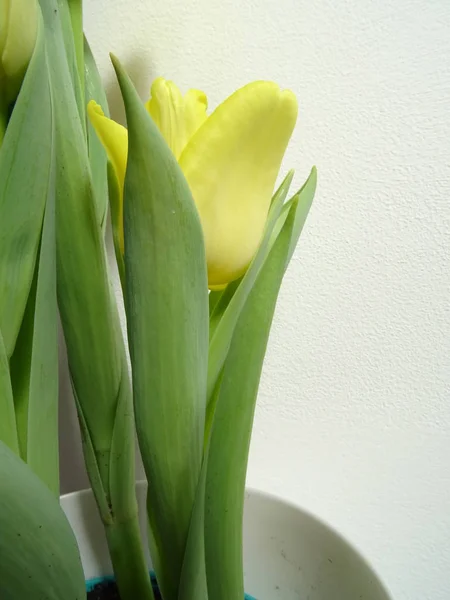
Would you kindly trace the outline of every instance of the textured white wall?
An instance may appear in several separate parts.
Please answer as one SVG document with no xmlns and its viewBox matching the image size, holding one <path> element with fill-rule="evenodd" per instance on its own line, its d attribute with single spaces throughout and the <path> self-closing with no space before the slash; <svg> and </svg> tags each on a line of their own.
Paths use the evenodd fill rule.
<svg viewBox="0 0 450 600">
<path fill-rule="evenodd" d="M 262 380 L 249 466 L 249 484 L 292 498 L 332 523 L 360 547 L 382 575 L 398 600 L 448 600 L 450 596 L 450 301 L 450 6 L 447 0 L 276 0 L 86 0 L 86 28 L 117 113 L 118 102 L 107 52 L 112 50 L 125 62 L 141 93 L 146 96 L 151 80 L 159 75 L 174 79 L 184 89 L 192 85 L 208 92 L 212 106 L 249 79 L 270 78 L 295 91 L 300 103 L 300 119 L 284 167 L 296 166 L 298 186 L 313 163 L 318 165 L 320 181 L 318 195 L 298 250 L 283 283 Z M 72 460 L 63 482 L 67 488 L 82 484 Z"/>
</svg>

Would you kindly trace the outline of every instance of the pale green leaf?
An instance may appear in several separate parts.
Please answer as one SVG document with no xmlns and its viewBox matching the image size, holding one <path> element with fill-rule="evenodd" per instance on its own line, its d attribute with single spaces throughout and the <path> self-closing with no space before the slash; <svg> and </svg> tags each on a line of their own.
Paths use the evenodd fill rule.
<svg viewBox="0 0 450 600">
<path fill-rule="evenodd" d="M 106 153 L 90 121 L 88 120 L 87 127 L 88 149 L 94 192 L 94 196 L 96 200 L 99 222 L 104 233 L 106 227 L 108 200 L 107 159 Z M 109 116 L 107 99 L 96 63 L 88 43 L 84 38 L 84 68 L 85 90 L 86 106 L 90 100 L 95 100 L 102 108 L 106 116 Z M 76 7 L 79 0 L 75 0 L 74 5 Z"/>
<path fill-rule="evenodd" d="M 118 315 L 108 273 L 103 236 L 99 221 L 82 122 L 76 103 L 76 85 L 72 79 L 64 44 L 63 29 L 59 20 L 57 0 L 41 0 L 44 16 L 52 85 L 52 98 L 55 118 L 56 178 L 57 283 L 58 301 L 67 349 L 71 377 L 82 427 L 86 463 L 92 487 L 106 527 L 128 520 L 128 530 L 116 529 L 117 535 L 134 535 L 134 549 L 142 556 L 143 550 L 141 540 L 136 535 L 137 516 L 133 485 L 131 490 L 129 472 L 133 473 L 134 460 L 128 452 L 127 464 L 112 457 L 112 446 L 133 449 L 130 439 L 117 440 L 118 435 L 130 436 L 129 427 L 116 427 L 116 420 L 124 415 L 122 401 L 132 410 L 132 398 L 128 372 L 123 367 L 126 361 L 125 347 L 118 323 Z M 127 556 L 127 538 L 111 556 L 123 600 L 140 597 L 144 600 L 152 597 L 146 571 L 131 576 Z M 124 480 L 124 485 L 110 487 L 110 481 Z M 144 559 L 135 562 L 135 570 L 143 569 Z"/>
<path fill-rule="evenodd" d="M 208 600 L 208 596 L 205 563 L 204 524 L 205 493 L 206 473 L 206 460 L 204 460 L 199 479 L 195 501 L 191 519 L 180 581 L 178 596 L 178 600 Z"/>
<path fill-rule="evenodd" d="M 86 106 L 85 102 L 83 73 L 82 63 L 83 41 L 82 30 L 80 33 L 82 5 L 81 7 L 81 0 L 70 0 L 70 5 L 68 0 L 39 0 L 44 14 L 47 14 L 46 23 L 47 28 L 52 30 L 53 34 L 59 32 L 62 34 L 62 39 L 64 47 L 67 64 L 67 69 L 70 76 L 71 84 L 75 98 L 84 134 L 86 134 Z M 75 26 L 81 35 L 77 38 L 77 45 L 75 39 L 73 25 L 73 16 Z M 54 16 L 50 19 L 50 15 L 46 12 L 51 3 Z"/>
<path fill-rule="evenodd" d="M 41 241 L 34 282 L 30 293 L 24 318 L 11 361 L 11 373 L 21 455 L 39 478 L 59 497 L 59 452 L 58 429 L 58 317 L 56 295 L 56 262 L 54 184 L 53 177 L 50 177 L 49 192 L 46 207 Z"/>
<path fill-rule="evenodd" d="M 35 272 L 26 307 L 14 350 L 9 363 L 14 400 L 14 408 L 16 416 L 17 433 L 21 458 L 26 462 L 27 458 L 28 424 L 28 412 L 32 356 L 33 334 L 37 284 L 37 273 L 38 269 L 36 264 Z"/>
<path fill-rule="evenodd" d="M 80 82 L 80 93 L 81 97 L 84 97 L 85 80 L 84 79 L 84 73 L 86 58 L 84 53 L 85 47 L 84 43 L 83 24 L 83 0 L 60 0 L 68 3 L 73 36 L 75 59 Z"/>
<path fill-rule="evenodd" d="M 267 255 L 271 238 L 271 234 L 279 216 L 293 177 L 292 171 L 287 175 L 274 196 L 271 207 L 263 238 L 257 253 L 244 276 L 241 280 L 227 287 L 215 307 L 210 320 L 210 338 L 207 391 L 208 404 L 207 415 L 207 422 L 210 422 L 214 411 L 214 404 L 211 400 L 212 393 L 226 358 L 237 320 Z"/>
<path fill-rule="evenodd" d="M 205 490 L 207 469 L 209 440 L 205 439 L 205 448 L 201 472 L 197 489 L 195 501 L 190 524 L 187 544 L 180 581 L 178 600 L 208 600 L 208 595 L 206 575 L 205 560 L 204 528 L 205 524 L 204 516 L 205 506 Z M 221 377 L 220 375 L 213 393 L 215 397 L 219 394 L 221 385 Z M 206 429 L 209 430 L 209 425 L 206 423 Z"/>
<path fill-rule="evenodd" d="M 2 600 L 85 600 L 86 596 L 84 577 L 75 537 L 57 499 L 33 473 L 25 463 L 0 442 L 0 596 Z"/>
<path fill-rule="evenodd" d="M 67 348 L 72 380 L 90 432 L 95 451 L 104 458 L 109 453 L 122 375 L 122 358 L 125 352 L 122 339 L 118 339 L 114 324 L 115 314 L 108 273 L 103 238 L 98 220 L 86 146 L 65 51 L 61 25 L 55 17 L 56 0 L 41 0 L 46 28 L 46 37 L 52 81 L 52 95 L 55 123 L 57 267 L 58 300 Z"/>
<path fill-rule="evenodd" d="M 0 151 L 0 324 L 7 356 L 11 357 L 21 325 L 33 278 L 40 239 L 45 206 L 48 194 L 52 146 L 52 116 L 48 72 L 46 62 L 42 22 L 39 27 L 35 49 L 9 123 Z"/>
<path fill-rule="evenodd" d="M 190 191 L 175 159 L 118 62 L 114 61 L 126 109 L 129 138 L 129 150 L 124 195 L 125 260 L 126 285 L 125 300 L 133 378 L 133 388 L 138 438 L 149 485 L 147 503 L 151 534 L 150 539 L 157 578 L 165 600 L 177 600 L 180 576 L 190 522 L 201 466 L 204 430 L 207 351 L 208 347 L 208 305 L 206 263 L 202 229 Z"/>
<path fill-rule="evenodd" d="M 238 319 L 225 363 L 212 425 L 208 455 L 205 498 L 205 548 L 207 581 L 209 597 L 215 600 L 240 600 L 244 597 L 242 551 L 242 519 L 246 471 L 255 404 L 261 371 L 277 297 L 285 269 L 295 217 L 295 202 L 280 233 L 256 279 Z"/>
</svg>

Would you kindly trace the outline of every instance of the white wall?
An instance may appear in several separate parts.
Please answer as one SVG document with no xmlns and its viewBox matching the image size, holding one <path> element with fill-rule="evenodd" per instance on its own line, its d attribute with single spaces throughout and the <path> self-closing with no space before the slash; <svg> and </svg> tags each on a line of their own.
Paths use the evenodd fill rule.
<svg viewBox="0 0 450 600">
<path fill-rule="evenodd" d="M 252 445 L 248 480 L 251 485 L 275 492 L 296 501 L 332 523 L 360 547 L 382 575 L 398 600 L 448 600 L 450 596 L 450 232 L 450 6 L 447 0 L 168 0 L 86 0 L 86 28 L 117 112 L 117 100 L 107 54 L 111 49 L 126 63 L 143 96 L 156 75 L 174 79 L 183 89 L 194 86 L 206 90 L 213 106 L 240 85 L 252 79 L 269 78 L 295 90 L 300 104 L 300 120 L 284 167 L 296 166 L 298 186 L 313 163 L 319 167 L 319 193 L 280 296 L 263 377 Z M 81 481 L 73 467 L 64 479 L 66 487 L 76 487 Z"/>
</svg>

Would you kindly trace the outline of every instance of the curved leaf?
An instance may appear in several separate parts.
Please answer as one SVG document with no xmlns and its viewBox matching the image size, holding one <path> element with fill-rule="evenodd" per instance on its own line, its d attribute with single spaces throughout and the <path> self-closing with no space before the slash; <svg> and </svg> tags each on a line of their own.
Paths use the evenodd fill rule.
<svg viewBox="0 0 450 600">
<path fill-rule="evenodd" d="M 84 577 L 78 549 L 74 535 L 58 501 L 45 485 L 35 476 L 25 463 L 0 442 L 0 597 L 4 600 L 43 600 L 85 600 L 86 596 Z"/>
<path fill-rule="evenodd" d="M 267 256 L 247 297 L 234 329 L 230 348 L 225 361 L 213 418 L 207 457 L 207 470 L 205 490 L 205 548 L 208 595 L 215 600 L 239 600 L 244 596 L 242 553 L 242 522 L 246 472 L 254 413 L 260 377 L 277 298 L 285 270 L 298 238 L 312 199 L 310 192 L 315 186 L 315 169 L 312 173 L 313 184 L 306 187 L 308 193 L 296 195 L 291 203 L 282 227 Z"/>
<path fill-rule="evenodd" d="M 35 49 L 26 74 L 0 149 L 0 326 L 8 359 L 12 355 L 23 317 L 33 278 L 41 233 L 45 206 L 49 188 L 52 153 L 52 111 L 42 23 L 40 22 Z"/>
<path fill-rule="evenodd" d="M 208 305 L 206 263 L 202 229 L 190 191 L 174 157 L 140 100 L 129 79 L 117 61 L 113 60 L 125 104 L 129 136 L 129 150 L 124 192 L 124 211 L 126 292 L 125 296 L 137 431 L 143 461 L 149 483 L 147 505 L 151 532 L 150 539 L 157 578 L 165 600 L 176 600 L 190 521 L 201 467 L 204 434 L 206 375 L 208 344 Z"/>
<path fill-rule="evenodd" d="M 99 221 L 104 233 L 106 227 L 108 200 L 107 161 L 106 153 L 90 121 L 87 122 L 88 151 L 94 191 L 94 196 L 96 201 Z M 84 70 L 86 106 L 89 101 L 93 99 L 100 105 L 107 116 L 109 115 L 107 99 L 94 57 L 86 38 L 84 40 Z M 77 1 L 73 3 L 77 6 Z"/>
<path fill-rule="evenodd" d="M 10 364 L 21 456 L 44 483 L 59 497 L 59 450 L 58 427 L 58 315 L 56 295 L 56 248 L 55 225 L 54 181 L 53 168 L 49 178 L 49 189 L 38 259 L 35 271 L 35 277 L 14 352 L 11 358 Z"/>
<path fill-rule="evenodd" d="M 208 365 L 207 396 L 208 400 L 207 417 L 206 422 L 210 424 L 214 410 L 214 404 L 211 400 L 216 383 L 226 358 L 237 321 L 267 255 L 271 238 L 272 231 L 275 226 L 290 186 L 293 176 L 292 170 L 287 175 L 275 194 L 272 203 L 264 235 L 257 253 L 242 279 L 225 289 L 221 297 L 215 306 L 210 321 L 210 339 Z"/>
<path fill-rule="evenodd" d="M 105 526 L 119 525 L 127 521 L 129 527 L 116 528 L 112 560 L 122 598 L 152 598 L 150 581 L 143 559 L 134 566 L 136 573 L 130 572 L 127 543 L 132 535 L 135 553 L 144 555 L 137 528 L 136 500 L 134 490 L 134 435 L 130 428 L 117 423 L 125 413 L 132 414 L 132 400 L 129 374 L 123 367 L 126 362 L 125 344 L 118 322 L 118 314 L 108 272 L 103 236 L 99 220 L 83 127 L 85 124 L 78 111 L 76 91 L 79 87 L 73 79 L 73 61 L 68 61 L 63 34 L 68 32 L 66 10 L 62 10 L 57 0 L 40 0 L 45 22 L 55 122 L 56 176 L 57 283 L 58 301 L 67 349 L 71 378 L 83 435 L 83 449 L 91 483 Z M 121 461 L 114 453 L 125 449 L 126 453 Z M 116 542 L 122 535 L 126 538 L 121 545 Z M 62 27 L 59 12 L 65 20 Z M 124 485 L 116 485 L 121 480 Z"/>
</svg>

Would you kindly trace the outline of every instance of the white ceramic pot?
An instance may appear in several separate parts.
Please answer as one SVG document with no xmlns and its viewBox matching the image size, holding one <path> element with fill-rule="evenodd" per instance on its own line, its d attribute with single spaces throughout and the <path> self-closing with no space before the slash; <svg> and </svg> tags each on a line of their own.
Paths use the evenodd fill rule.
<svg viewBox="0 0 450 600">
<path fill-rule="evenodd" d="M 275 497 L 249 489 L 246 494 L 244 526 L 244 554 L 246 591 L 259 600 L 393 600 L 391 596 L 376 574 L 360 554 L 349 543 L 330 527 L 308 513 Z M 86 579 L 112 574 L 105 537 L 91 490 L 66 495 L 61 498 L 61 504 L 72 526 L 78 541 Z M 146 537 L 145 510 L 145 483 L 137 483 L 137 490 L 143 536 Z"/>
</svg>

